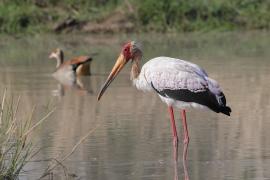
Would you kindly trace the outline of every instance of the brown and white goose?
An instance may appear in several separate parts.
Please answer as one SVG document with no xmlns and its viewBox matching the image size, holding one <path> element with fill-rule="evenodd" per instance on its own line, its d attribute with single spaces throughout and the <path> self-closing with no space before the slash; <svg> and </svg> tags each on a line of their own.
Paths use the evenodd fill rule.
<svg viewBox="0 0 270 180">
<path fill-rule="evenodd" d="M 92 59 L 90 56 L 81 56 L 75 57 L 69 60 L 64 61 L 64 54 L 62 50 L 58 48 L 54 50 L 53 50 L 49 56 L 50 59 L 56 59 L 57 62 L 56 67 L 56 73 L 55 71 L 54 75 L 77 75 L 91 75 L 90 66 Z"/>
</svg>

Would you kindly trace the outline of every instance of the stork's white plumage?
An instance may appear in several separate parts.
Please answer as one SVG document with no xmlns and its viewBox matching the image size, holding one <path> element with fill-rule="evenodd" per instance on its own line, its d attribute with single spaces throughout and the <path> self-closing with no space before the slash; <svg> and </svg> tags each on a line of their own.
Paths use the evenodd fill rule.
<svg viewBox="0 0 270 180">
<path fill-rule="evenodd" d="M 132 41 L 124 45 L 120 54 L 111 72 L 101 90 L 98 96 L 98 100 L 99 100 L 107 88 L 128 61 L 132 60 L 131 78 L 134 84 L 139 90 L 156 92 L 162 100 L 168 105 L 173 133 L 175 152 L 175 159 L 177 159 L 178 138 L 174 118 L 173 107 L 182 109 L 182 113 L 184 133 L 184 143 L 183 160 L 186 160 L 187 149 L 189 140 L 186 119 L 185 108 L 190 107 L 208 108 L 218 113 L 223 113 L 229 116 L 231 111 L 230 107 L 226 106 L 226 99 L 220 87 L 216 81 L 208 77 L 207 73 L 197 65 L 183 60 L 167 57 L 157 57 L 148 61 L 142 68 L 141 71 L 139 66 L 142 56 L 142 51 L 140 47 L 136 42 Z"/>
<path fill-rule="evenodd" d="M 149 60 L 142 68 L 140 73 L 138 77 L 133 79 L 134 85 L 139 89 L 145 91 L 156 91 L 160 97 L 167 105 L 183 109 L 190 107 L 208 108 L 216 112 L 221 112 L 229 115 L 230 110 L 226 106 L 226 102 L 222 101 L 225 98 L 221 90 L 221 89 L 216 81 L 208 77 L 207 73 L 201 68 L 195 64 L 183 60 L 167 57 L 156 57 L 156 58 Z"/>
</svg>

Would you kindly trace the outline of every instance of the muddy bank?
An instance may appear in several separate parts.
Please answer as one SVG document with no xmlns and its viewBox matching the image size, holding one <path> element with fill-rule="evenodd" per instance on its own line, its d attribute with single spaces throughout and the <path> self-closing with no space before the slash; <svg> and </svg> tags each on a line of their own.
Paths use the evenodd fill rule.
<svg viewBox="0 0 270 180">
<path fill-rule="evenodd" d="M 57 22 L 52 29 L 54 32 L 59 33 L 66 33 L 79 31 L 83 33 L 91 33 L 95 34 L 104 33 L 120 33 L 118 32 L 130 33 L 136 31 L 135 26 L 136 23 L 134 11 L 132 9 L 127 12 L 123 10 L 119 9 L 118 9 L 102 18 L 99 19 L 95 21 L 81 21 L 70 17 L 62 21 Z"/>
</svg>

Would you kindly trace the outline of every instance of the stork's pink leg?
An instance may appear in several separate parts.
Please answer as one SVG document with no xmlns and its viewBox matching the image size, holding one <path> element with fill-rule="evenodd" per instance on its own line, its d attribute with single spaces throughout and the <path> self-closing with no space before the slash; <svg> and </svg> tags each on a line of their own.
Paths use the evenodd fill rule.
<svg viewBox="0 0 270 180">
<path fill-rule="evenodd" d="M 182 123 L 184 132 L 184 141 L 183 139 L 184 146 L 183 159 L 185 159 L 186 161 L 187 157 L 187 151 L 189 142 L 189 138 L 187 125 L 186 118 L 186 112 L 185 110 L 181 110 L 182 119 Z"/>
<path fill-rule="evenodd" d="M 173 108 L 170 106 L 169 105 L 168 110 L 170 114 L 170 118 L 172 130 L 173 139 L 174 151 L 174 156 L 176 162 L 178 158 L 178 140 L 177 131 L 175 123 Z"/>
<path fill-rule="evenodd" d="M 183 110 L 181 111 L 182 119 L 182 123 L 184 131 L 184 137 L 183 144 L 184 142 L 183 157 L 183 162 L 184 170 L 185 180 L 189 180 L 189 177 L 187 167 L 186 165 L 187 153 L 189 141 L 189 138 L 187 125 L 186 118 L 186 114 L 185 110 Z"/>
</svg>

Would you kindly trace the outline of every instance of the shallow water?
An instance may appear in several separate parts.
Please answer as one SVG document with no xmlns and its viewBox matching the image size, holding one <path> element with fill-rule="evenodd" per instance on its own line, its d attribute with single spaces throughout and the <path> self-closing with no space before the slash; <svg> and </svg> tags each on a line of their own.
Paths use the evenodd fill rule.
<svg viewBox="0 0 270 180">
<path fill-rule="evenodd" d="M 26 167 L 19 179 L 37 179 L 49 163 L 43 160 L 51 158 L 61 158 L 70 151 L 75 144 L 86 134 L 91 130 L 95 129 L 70 157 L 62 163 L 67 167 L 68 172 L 76 175 L 75 179 L 103 179 L 118 180 L 134 179 L 155 180 L 174 179 L 175 176 L 169 116 L 166 105 L 161 102 L 157 95 L 137 91 L 131 84 L 129 77 L 130 64 L 124 69 L 111 85 L 102 98 L 100 102 L 96 100 L 99 89 L 104 82 L 120 50 L 121 45 L 129 39 L 141 39 L 144 45 L 144 62 L 148 59 L 162 55 L 187 59 L 205 68 L 210 76 L 220 83 L 226 95 L 228 104 L 233 109 L 230 117 L 208 111 L 189 109 L 187 113 L 190 142 L 188 153 L 188 168 L 190 179 L 232 180 L 237 179 L 253 180 L 270 179 L 270 114 L 270 45 L 269 32 L 234 32 L 230 33 L 218 33 L 174 35 L 163 36 L 155 34 L 108 37 L 85 35 L 53 36 L 49 35 L 19 38 L 3 37 L 0 46 L 0 92 L 7 88 L 9 94 L 16 96 L 21 96 L 23 109 L 19 112 L 21 117 L 30 113 L 33 106 L 37 106 L 35 116 L 39 117 L 49 109 L 56 107 L 55 112 L 37 129 L 33 135 L 36 147 L 42 147 L 40 153 Z M 55 62 L 47 58 L 50 50 L 56 47 L 61 47 L 67 52 L 66 57 L 97 52 L 92 65 L 92 76 L 78 79 L 76 85 L 61 84 L 55 79 L 51 75 L 55 67 Z M 176 110 L 177 125 L 181 143 L 182 135 L 182 130 L 180 118 L 180 112 Z M 65 179 L 63 169 L 59 167 L 55 172 L 54 179 Z M 183 179 L 183 168 L 180 160 L 176 171 L 180 179 Z M 180 142 L 179 154 L 183 148 Z"/>
</svg>

